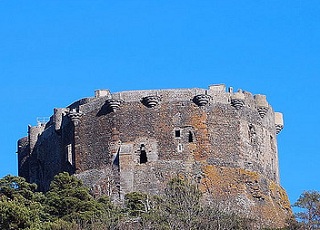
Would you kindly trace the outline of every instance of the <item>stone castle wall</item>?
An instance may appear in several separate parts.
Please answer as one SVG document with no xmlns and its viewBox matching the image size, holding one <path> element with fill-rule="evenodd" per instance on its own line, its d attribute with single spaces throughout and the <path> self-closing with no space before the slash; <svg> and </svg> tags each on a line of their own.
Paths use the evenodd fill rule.
<svg viewBox="0 0 320 230">
<path fill-rule="evenodd" d="M 28 181 L 37 183 L 42 191 L 46 191 L 53 176 L 62 171 L 67 171 L 78 176 L 89 186 L 96 195 L 106 194 L 115 199 L 123 199 L 125 193 L 136 191 L 156 194 L 162 192 L 167 181 L 179 174 L 195 180 L 203 189 L 210 188 L 206 191 L 225 201 L 234 200 L 244 211 L 243 201 L 246 205 L 247 214 L 258 207 L 270 214 L 269 221 L 275 221 L 274 216 L 278 216 L 276 223 L 281 224 L 290 213 L 290 206 L 285 193 L 279 183 L 278 157 L 276 135 L 283 127 L 282 113 L 275 113 L 264 95 L 255 95 L 242 91 L 234 92 L 230 88 L 227 93 L 224 85 L 214 85 L 206 89 L 185 89 L 129 91 L 111 94 L 108 90 L 98 90 L 93 98 L 82 99 L 63 109 L 55 109 L 54 114 L 48 123 L 29 128 L 29 136 L 18 141 L 19 175 L 26 177 Z M 226 200 L 223 194 L 231 194 Z"/>
</svg>

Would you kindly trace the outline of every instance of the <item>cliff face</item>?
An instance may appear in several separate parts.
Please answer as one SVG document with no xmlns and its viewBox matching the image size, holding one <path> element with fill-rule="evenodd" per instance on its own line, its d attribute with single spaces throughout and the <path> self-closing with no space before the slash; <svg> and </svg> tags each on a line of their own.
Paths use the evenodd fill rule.
<svg viewBox="0 0 320 230">
<path fill-rule="evenodd" d="M 208 198 L 217 201 L 227 210 L 232 210 L 242 214 L 247 217 L 255 219 L 258 223 L 262 223 L 266 226 L 271 227 L 276 227 L 283 226 L 292 213 L 290 203 L 284 189 L 278 184 L 259 173 L 239 168 L 221 167 L 210 165 L 206 165 L 203 169 L 206 176 L 201 185 L 202 190 L 206 191 Z"/>
<path fill-rule="evenodd" d="M 108 91 L 98 90 L 95 97 L 81 100 L 64 109 L 57 109 L 48 123 L 29 128 L 29 137 L 19 140 L 19 175 L 26 177 L 28 181 L 38 183 L 41 190 L 47 190 L 50 182 L 55 174 L 64 170 L 75 174 L 91 187 L 96 195 L 107 194 L 114 199 L 123 199 L 125 193 L 136 191 L 158 194 L 162 192 L 167 181 L 178 175 L 192 178 L 206 194 L 206 198 L 213 197 L 226 205 L 232 201 L 235 207 L 246 215 L 264 218 L 265 223 L 274 223 L 276 227 L 283 225 L 285 220 L 292 212 L 285 192 L 279 185 L 278 158 L 276 136 L 283 127 L 282 114 L 273 112 L 264 95 L 254 95 L 241 91 L 233 93 L 231 89 L 226 93 L 224 85 L 214 85 L 207 89 L 150 90 L 140 91 L 130 91 L 112 94 Z"/>
</svg>

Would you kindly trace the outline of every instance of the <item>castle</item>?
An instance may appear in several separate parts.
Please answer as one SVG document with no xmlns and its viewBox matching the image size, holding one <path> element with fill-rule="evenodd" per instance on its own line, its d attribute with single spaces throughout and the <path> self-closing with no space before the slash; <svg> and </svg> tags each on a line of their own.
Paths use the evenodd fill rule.
<svg viewBox="0 0 320 230">
<path fill-rule="evenodd" d="M 23 176 L 29 181 L 37 184 L 40 191 L 47 191 L 51 181 L 58 172 L 66 171 L 79 177 L 90 188 L 95 195 L 107 194 L 114 200 L 122 200 L 125 194 L 134 191 L 155 194 L 162 192 L 168 180 L 178 175 L 190 178 L 207 194 L 214 196 L 222 202 L 231 202 L 241 210 L 258 218 L 263 216 L 265 221 L 280 227 L 292 213 L 285 190 L 280 187 L 278 161 L 277 140 L 276 136 L 283 128 L 282 114 L 274 111 L 267 101 L 265 95 L 256 95 L 240 90 L 234 93 L 231 87 L 227 90 L 224 84 L 210 86 L 206 89 L 197 88 L 185 89 L 127 91 L 112 93 L 108 90 L 97 90 L 94 97 L 85 98 L 75 102 L 66 108 L 56 108 L 48 122 L 28 127 L 28 136 L 18 140 L 18 166 L 19 176 Z"/>
</svg>

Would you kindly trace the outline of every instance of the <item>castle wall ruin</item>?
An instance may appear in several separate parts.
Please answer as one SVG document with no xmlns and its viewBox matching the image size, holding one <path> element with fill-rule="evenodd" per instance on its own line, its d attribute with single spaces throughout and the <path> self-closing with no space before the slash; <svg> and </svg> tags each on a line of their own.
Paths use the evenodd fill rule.
<svg viewBox="0 0 320 230">
<path fill-rule="evenodd" d="M 90 187 L 95 195 L 107 194 L 114 200 L 122 200 L 126 193 L 134 191 L 156 194 L 163 192 L 165 184 L 172 178 L 180 174 L 195 181 L 205 193 L 211 193 L 223 201 L 237 203 L 240 209 L 258 216 L 262 213 L 270 223 L 280 227 L 291 213 L 290 205 L 285 192 L 280 186 L 278 160 L 277 135 L 283 127 L 283 114 L 274 111 L 267 101 L 265 95 L 256 95 L 240 90 L 234 93 L 232 87 L 227 91 L 225 85 L 213 85 L 206 89 L 195 88 L 189 89 L 127 91 L 112 94 L 109 90 L 97 90 L 94 97 L 82 99 L 65 108 L 54 109 L 54 113 L 49 122 L 29 128 L 28 136 L 18 140 L 19 175 L 24 177 L 30 182 L 37 183 L 41 191 L 47 191 L 53 177 L 60 172 L 66 171 L 79 177 Z M 253 211 L 259 207 L 260 213 Z"/>
</svg>

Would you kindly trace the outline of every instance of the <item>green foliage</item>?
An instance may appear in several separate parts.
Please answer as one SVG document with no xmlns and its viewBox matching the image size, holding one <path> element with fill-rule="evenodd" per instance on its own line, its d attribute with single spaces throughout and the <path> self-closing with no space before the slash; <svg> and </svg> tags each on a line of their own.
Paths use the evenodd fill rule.
<svg viewBox="0 0 320 230">
<path fill-rule="evenodd" d="M 46 222 L 41 225 L 41 229 L 44 230 L 78 230 L 79 228 L 79 226 L 74 222 L 68 222 L 61 219 L 58 219 L 58 220 L 51 222 Z"/>
<path fill-rule="evenodd" d="M 0 180 L 0 229 L 57 230 L 80 230 L 85 229 L 90 230 L 115 229 L 147 229 L 151 230 L 188 229 L 254 229 L 254 220 L 242 217 L 227 210 L 224 210 L 217 200 L 213 201 L 208 206 L 202 202 L 202 194 L 196 185 L 185 179 L 175 178 L 168 182 L 163 195 L 152 196 L 139 192 L 133 192 L 125 195 L 124 209 L 111 203 L 109 197 L 105 196 L 94 199 L 90 194 L 88 188 L 84 187 L 79 179 L 66 173 L 59 173 L 52 182 L 49 191 L 45 194 L 36 191 L 36 185 L 28 183 L 21 177 L 7 176 Z M 297 215 L 302 224 L 293 219 L 288 221 L 288 226 L 282 230 L 320 229 L 320 193 L 313 191 L 303 193 L 294 205 L 302 209 Z"/>
<path fill-rule="evenodd" d="M 135 192 L 126 195 L 126 207 L 133 212 L 136 219 L 130 219 L 135 229 L 185 229 L 251 229 L 251 220 L 244 218 L 242 218 L 232 213 L 225 212 L 216 205 L 205 205 L 201 202 L 202 194 L 195 184 L 193 184 L 186 180 L 183 180 L 179 178 L 173 178 L 168 184 L 165 190 L 165 194 L 160 196 L 148 196 L 145 194 Z M 137 221 L 139 222 L 140 228 L 137 227 Z"/>
<path fill-rule="evenodd" d="M 55 219 L 61 218 L 68 221 L 80 216 L 84 219 L 87 215 L 89 219 L 92 212 L 95 211 L 95 204 L 89 193 L 88 189 L 83 186 L 80 180 L 72 176 L 67 173 L 61 173 L 54 177 L 49 190 L 46 194 L 46 201 L 48 212 L 52 216 L 57 218 Z"/>
<path fill-rule="evenodd" d="M 305 230 L 305 226 L 304 226 L 295 219 L 293 218 L 295 217 L 292 217 L 286 220 L 287 225 L 285 227 L 281 228 L 265 228 L 262 230 Z"/>
<path fill-rule="evenodd" d="M 51 217 L 54 221 L 61 219 L 68 222 L 76 221 L 80 225 L 89 225 L 94 223 L 98 221 L 105 223 L 112 220 L 112 212 L 116 212 L 116 209 L 113 209 L 113 206 L 110 201 L 107 197 L 102 197 L 97 200 L 92 197 L 89 192 L 88 188 L 84 187 L 81 181 L 75 177 L 71 176 L 67 173 L 61 173 L 54 177 L 49 190 L 46 194 L 46 203 L 47 211 Z"/>
<path fill-rule="evenodd" d="M 175 178 L 169 181 L 167 188 L 165 190 L 164 202 L 162 204 L 163 208 L 161 209 L 165 210 L 166 219 L 169 220 L 168 225 L 173 227 L 177 229 L 189 229 L 194 228 L 197 224 L 199 220 L 199 214 L 202 212 L 203 208 L 200 203 L 201 193 L 196 186 L 192 184 L 188 181 L 183 180 L 179 178 Z"/>
<path fill-rule="evenodd" d="M 137 216 L 144 212 L 146 212 L 148 211 L 146 206 L 147 196 L 148 195 L 138 192 L 133 192 L 125 195 L 125 205 L 130 215 L 135 216 Z"/>
<path fill-rule="evenodd" d="M 10 200 L 17 199 L 22 200 L 26 199 L 27 200 L 31 200 L 37 187 L 36 184 L 31 184 L 26 182 L 24 178 L 8 175 L 1 179 L 0 182 L 0 195 L 1 197 L 5 196 L 6 198 Z"/>
<path fill-rule="evenodd" d="M 61 173 L 55 177 L 51 184 L 50 190 L 45 195 L 36 191 L 36 185 L 28 183 L 21 177 L 7 176 L 0 180 L 0 229 L 30 229 L 34 230 L 41 229 L 55 230 L 102 229 L 107 229 L 116 225 L 120 210 L 114 207 L 109 198 L 104 196 L 96 200 L 90 194 L 88 189 L 83 186 L 82 182 L 75 177 L 71 176 L 67 173 Z"/>
<path fill-rule="evenodd" d="M 296 216 L 302 223 L 304 223 L 306 229 L 319 229 L 320 227 L 320 193 L 316 191 L 306 191 L 302 193 L 297 201 L 293 206 L 297 207 L 302 209 L 302 211 L 297 213 Z"/>
<path fill-rule="evenodd" d="M 12 176 L 8 175 L 0 180 L 0 229 L 40 229 L 41 221 L 46 219 L 46 214 L 45 214 L 43 205 L 41 203 L 44 199 L 43 194 L 39 193 L 35 193 L 36 185 L 34 184 L 27 183 L 24 178 Z"/>
</svg>

